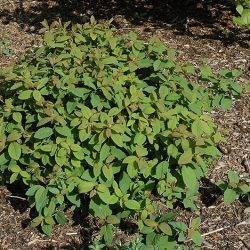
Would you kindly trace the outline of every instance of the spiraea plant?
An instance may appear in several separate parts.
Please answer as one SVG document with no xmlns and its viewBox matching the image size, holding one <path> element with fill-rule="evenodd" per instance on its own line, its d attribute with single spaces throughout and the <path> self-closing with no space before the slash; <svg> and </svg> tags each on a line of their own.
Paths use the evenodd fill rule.
<svg viewBox="0 0 250 250">
<path fill-rule="evenodd" d="M 189 63 L 181 63 L 177 61 L 175 52 L 155 37 L 145 41 L 139 39 L 135 33 L 120 36 L 110 27 L 110 23 L 98 23 L 91 17 L 91 22 L 84 25 L 56 22 L 49 26 L 45 21 L 43 30 L 44 34 L 41 46 L 32 50 L 14 66 L 2 72 L 0 116 L 0 176 L 5 183 L 22 182 L 26 188 L 26 195 L 37 215 L 30 225 L 41 227 L 44 233 L 50 234 L 54 224 L 67 222 L 63 211 L 83 206 L 87 207 L 92 215 L 98 218 L 101 225 L 100 233 L 108 246 L 112 245 L 113 233 L 124 218 L 131 218 L 135 221 L 147 247 L 156 246 L 160 249 L 181 247 L 181 243 L 191 239 L 197 245 L 201 245 L 201 236 L 199 230 L 200 218 L 194 218 L 189 225 L 175 219 L 174 209 L 179 203 L 188 209 L 195 210 L 200 178 L 205 176 L 212 162 L 220 153 L 216 146 L 223 138 L 209 114 L 213 108 L 229 108 L 232 103 L 232 97 L 240 96 L 242 89 L 235 79 L 241 74 L 236 70 L 221 70 L 217 75 L 207 66 L 203 66 L 199 69 L 195 68 Z M 157 207 L 161 203 L 171 212 L 162 214 Z"/>
</svg>

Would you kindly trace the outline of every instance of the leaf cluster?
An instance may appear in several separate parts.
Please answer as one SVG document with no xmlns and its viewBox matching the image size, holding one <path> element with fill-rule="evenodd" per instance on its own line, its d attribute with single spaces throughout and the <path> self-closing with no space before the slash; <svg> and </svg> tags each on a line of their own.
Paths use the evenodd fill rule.
<svg viewBox="0 0 250 250">
<path fill-rule="evenodd" d="M 234 23 L 238 25 L 245 26 L 249 26 L 250 24 L 250 1 L 248 0 L 233 0 L 233 1 L 236 6 L 236 11 L 238 12 L 239 16 L 233 18 Z"/>
<path fill-rule="evenodd" d="M 217 184 L 220 189 L 224 192 L 224 200 L 225 204 L 230 204 L 240 197 L 240 196 L 245 197 L 246 197 L 247 201 L 250 202 L 250 184 L 245 181 L 240 179 L 240 178 L 236 171 L 230 170 L 228 173 L 228 180 L 226 181 L 219 181 Z"/>
</svg>

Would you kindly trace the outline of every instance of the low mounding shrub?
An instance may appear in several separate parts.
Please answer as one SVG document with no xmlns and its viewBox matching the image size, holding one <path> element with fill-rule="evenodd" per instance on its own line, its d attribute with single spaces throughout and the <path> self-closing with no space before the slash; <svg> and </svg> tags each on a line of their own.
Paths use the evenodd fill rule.
<svg viewBox="0 0 250 250">
<path fill-rule="evenodd" d="M 123 218 L 133 218 L 137 223 L 139 232 L 145 236 L 147 246 L 155 245 L 160 249 L 173 248 L 190 238 L 196 245 L 201 245 L 201 236 L 198 230 L 200 219 L 195 217 L 189 226 L 174 219 L 174 213 L 160 214 L 157 207 L 162 204 L 170 210 L 178 204 L 193 210 L 196 208 L 195 202 L 197 198 L 200 178 L 206 175 L 209 165 L 220 153 L 215 145 L 223 139 L 209 113 L 215 107 L 229 108 L 232 103 L 232 96 L 238 96 L 241 92 L 241 86 L 234 80 L 241 72 L 234 70 L 222 70 L 215 75 L 207 65 L 196 70 L 190 63 L 181 63 L 176 60 L 175 52 L 154 36 L 146 42 L 138 39 L 136 34 L 117 35 L 108 23 L 97 24 L 91 17 L 91 23 L 80 25 L 63 24 L 55 21 L 50 27 L 45 21 L 43 30 L 44 34 L 42 45 L 29 53 L 16 65 L 2 73 L 0 117 L 0 175 L 4 183 L 22 182 L 27 189 L 26 194 L 37 215 L 32 221 L 31 226 L 40 226 L 44 233 L 50 234 L 54 223 L 65 223 L 66 219 L 63 211 L 83 206 L 89 208 L 90 213 L 99 218 L 101 233 L 107 245 L 112 245 L 113 231 Z"/>
</svg>

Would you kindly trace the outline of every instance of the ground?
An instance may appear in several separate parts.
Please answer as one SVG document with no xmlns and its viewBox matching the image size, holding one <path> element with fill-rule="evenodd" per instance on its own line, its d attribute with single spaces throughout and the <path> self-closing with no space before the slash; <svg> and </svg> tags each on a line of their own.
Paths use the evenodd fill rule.
<svg viewBox="0 0 250 250">
<path fill-rule="evenodd" d="M 39 22 L 46 18 L 51 21 L 53 18 L 60 17 L 64 20 L 71 20 L 83 23 L 92 13 L 98 18 L 114 18 L 113 24 L 117 27 L 119 32 L 138 31 L 141 37 L 147 37 L 155 34 L 161 37 L 167 45 L 178 50 L 180 60 L 188 60 L 199 66 L 204 60 L 215 70 L 222 68 L 241 68 L 245 72 L 240 80 L 244 86 L 250 78 L 250 57 L 249 44 L 250 32 L 245 28 L 236 28 L 231 21 L 232 11 L 230 7 L 218 2 L 211 1 L 207 10 L 199 2 L 190 8 L 177 6 L 179 1 L 169 1 L 165 4 L 159 1 L 133 1 L 132 6 L 126 6 L 123 1 L 86 1 L 84 2 L 71 0 L 69 6 L 64 5 L 66 1 L 40 1 L 2 0 L 0 4 L 0 41 L 4 39 L 10 42 L 8 51 L 0 52 L 0 67 L 4 67 L 16 61 L 24 51 L 34 45 L 39 44 Z M 204 241 L 202 249 L 250 249 L 250 227 L 249 222 L 250 210 L 245 201 L 240 200 L 227 207 L 223 202 L 222 196 L 218 194 L 211 184 L 220 179 L 224 179 L 229 169 L 234 169 L 244 178 L 249 181 L 250 167 L 249 163 L 250 139 L 250 111 L 250 93 L 245 93 L 240 100 L 236 100 L 232 110 L 225 112 L 214 112 L 214 118 L 220 128 L 227 136 L 227 143 L 219 146 L 224 156 L 211 168 L 209 180 L 203 180 L 197 215 L 201 215 L 202 219 L 201 229 Z M 0 249 L 52 249 L 56 248 L 65 249 L 83 249 L 97 232 L 98 223 L 82 211 L 78 211 L 74 214 L 69 212 L 69 223 L 64 226 L 57 226 L 50 237 L 43 236 L 37 229 L 29 228 L 30 212 L 27 202 L 21 192 L 0 186 Z M 134 236 L 130 232 L 124 232 L 116 237 L 121 242 Z M 190 214 L 183 211 L 181 216 L 183 220 L 190 220 Z M 245 220 L 249 223 L 242 224 Z"/>
</svg>

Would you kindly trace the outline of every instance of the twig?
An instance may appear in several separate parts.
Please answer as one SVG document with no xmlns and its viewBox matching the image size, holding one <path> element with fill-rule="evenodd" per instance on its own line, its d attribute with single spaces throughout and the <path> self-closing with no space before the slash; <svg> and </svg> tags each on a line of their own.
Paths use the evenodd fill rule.
<svg viewBox="0 0 250 250">
<path fill-rule="evenodd" d="M 68 236 L 75 235 L 77 235 L 77 232 L 70 232 L 65 234 Z"/>
<path fill-rule="evenodd" d="M 208 232 L 200 235 L 202 236 L 200 237 L 205 237 L 212 234 L 222 231 L 228 228 L 232 227 L 232 225 L 227 225 L 229 226 L 222 227 Z M 236 226 L 245 225 L 249 224 L 249 221 L 247 220 L 245 221 L 243 221 L 235 225 Z M 184 242 L 186 242 L 186 243 L 191 241 L 191 239 L 188 240 Z"/>
<path fill-rule="evenodd" d="M 236 226 L 245 225 L 249 225 L 250 223 L 250 218 L 248 218 L 248 219 L 237 224 Z"/>
<path fill-rule="evenodd" d="M 59 241 L 53 240 L 47 240 L 39 239 L 35 239 L 31 241 L 28 243 L 28 247 L 29 246 L 38 242 L 51 242 L 56 243 Z"/>
<path fill-rule="evenodd" d="M 204 237 L 211 234 L 216 233 L 231 227 L 233 225 L 228 225 L 228 226 L 216 229 L 212 231 L 202 234 L 201 237 Z M 243 221 L 235 225 L 236 226 L 244 225 L 248 225 L 249 223 L 249 219 L 244 221 Z"/>
<path fill-rule="evenodd" d="M 10 195 L 6 195 L 6 197 L 10 198 L 23 200 L 26 201 L 27 199 L 22 197 Z"/>
<path fill-rule="evenodd" d="M 239 238 L 245 247 L 249 250 L 250 249 L 250 245 L 245 241 L 243 237 L 239 237 Z"/>
<path fill-rule="evenodd" d="M 231 225 L 229 226 L 228 226 L 216 229 L 212 231 L 202 234 L 201 237 L 204 237 L 211 234 L 219 232 L 228 228 L 232 226 Z"/>
</svg>

